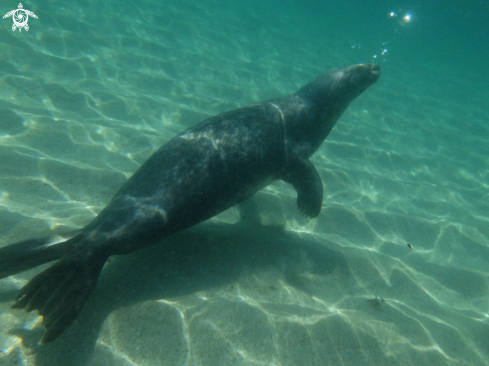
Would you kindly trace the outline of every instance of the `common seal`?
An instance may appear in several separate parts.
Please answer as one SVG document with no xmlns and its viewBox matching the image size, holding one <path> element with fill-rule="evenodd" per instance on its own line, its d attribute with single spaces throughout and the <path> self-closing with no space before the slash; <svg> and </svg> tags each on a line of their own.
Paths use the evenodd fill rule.
<svg viewBox="0 0 489 366">
<path fill-rule="evenodd" d="M 321 210 L 323 194 L 322 182 L 317 171 L 308 159 L 320 146 L 350 102 L 376 81 L 380 75 L 380 66 L 372 64 L 363 64 L 330 71 L 320 76 L 293 94 L 233 110 L 210 118 L 188 129 L 165 144 L 146 161 L 120 189 L 105 208 L 85 227 L 68 240 L 49 241 L 45 239 L 33 239 L 0 248 L 0 279 L 56 259 L 60 260 L 30 280 L 18 293 L 13 308 L 39 311 L 46 331 L 41 342 L 51 342 L 63 333 L 78 315 L 92 291 L 106 260 L 112 255 L 124 254 L 150 246 L 173 234 L 205 220 L 243 201 L 271 183 L 280 179 L 293 185 L 297 192 L 297 202 L 300 212 L 311 218 L 317 217 Z"/>
</svg>

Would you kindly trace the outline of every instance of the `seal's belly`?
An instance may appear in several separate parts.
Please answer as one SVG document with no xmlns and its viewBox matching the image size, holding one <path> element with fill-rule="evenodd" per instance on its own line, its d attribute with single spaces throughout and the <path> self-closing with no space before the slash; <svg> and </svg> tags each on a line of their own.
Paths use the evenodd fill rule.
<svg viewBox="0 0 489 366">
<path fill-rule="evenodd" d="M 240 146 L 239 141 L 234 145 L 230 144 L 215 147 L 215 140 L 207 139 L 189 139 L 179 136 L 165 145 L 146 161 L 118 192 L 109 204 L 88 226 L 85 232 L 91 234 L 93 243 L 96 236 L 103 236 L 103 240 L 96 240 L 111 248 L 113 255 L 128 252 L 153 244 L 161 239 L 212 217 L 246 199 L 278 178 L 282 162 L 278 158 L 264 159 L 264 154 L 272 155 L 267 151 L 263 151 L 258 140 L 253 146 Z"/>
</svg>

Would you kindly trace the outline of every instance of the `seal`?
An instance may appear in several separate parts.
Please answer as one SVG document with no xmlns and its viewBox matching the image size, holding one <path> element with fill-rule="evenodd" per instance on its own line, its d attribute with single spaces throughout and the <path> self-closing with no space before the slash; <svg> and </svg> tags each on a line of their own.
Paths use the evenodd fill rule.
<svg viewBox="0 0 489 366">
<path fill-rule="evenodd" d="M 120 189 L 105 208 L 85 227 L 67 238 L 32 239 L 0 248 L 0 279 L 59 258 L 56 263 L 30 280 L 18 293 L 13 308 L 38 311 L 43 318 L 42 323 L 46 330 L 40 343 L 48 343 L 60 336 L 75 319 L 88 299 L 109 256 L 124 254 L 150 246 L 173 234 L 210 218 L 243 201 L 279 178 L 296 188 L 299 212 L 311 218 L 317 217 L 322 209 L 323 187 L 319 174 L 308 159 L 320 146 L 349 104 L 380 77 L 380 66 L 373 64 L 361 64 L 333 70 L 320 76 L 293 94 L 226 112 L 203 121 L 170 140 L 151 156 Z"/>
</svg>

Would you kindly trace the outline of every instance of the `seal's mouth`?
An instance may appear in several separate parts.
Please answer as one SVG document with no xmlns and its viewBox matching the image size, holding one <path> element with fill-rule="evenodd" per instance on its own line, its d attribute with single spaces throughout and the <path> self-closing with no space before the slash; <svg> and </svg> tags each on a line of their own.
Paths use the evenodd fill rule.
<svg viewBox="0 0 489 366">
<path fill-rule="evenodd" d="M 376 64 L 373 64 L 371 67 L 371 72 L 374 77 L 379 78 L 380 76 L 380 66 Z"/>
</svg>

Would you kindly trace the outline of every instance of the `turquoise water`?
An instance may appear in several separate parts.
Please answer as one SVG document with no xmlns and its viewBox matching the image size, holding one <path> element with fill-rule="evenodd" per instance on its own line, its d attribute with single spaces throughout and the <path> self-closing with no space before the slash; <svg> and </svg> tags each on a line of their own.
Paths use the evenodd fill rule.
<svg viewBox="0 0 489 366">
<path fill-rule="evenodd" d="M 321 216 L 315 220 L 303 219 L 297 212 L 294 189 L 278 181 L 256 195 L 262 225 L 245 226 L 236 208 L 147 250 L 112 259 L 105 268 L 100 282 L 79 318 L 57 342 L 40 347 L 37 343 L 43 333 L 38 316 L 10 309 L 17 290 L 45 266 L 0 280 L 0 365 L 62 365 L 489 365 L 489 139 L 488 1 L 471 1 L 402 3 L 319 1 L 214 1 L 64 2 L 45 0 L 22 3 L 39 18 L 28 17 L 29 31 L 12 31 L 12 17 L 3 19 L 0 28 L 0 244 L 82 228 L 103 208 L 116 191 L 150 154 L 180 131 L 212 115 L 293 92 L 324 71 L 357 63 L 376 62 L 383 68 L 380 80 L 351 104 L 318 152 L 311 159 L 322 177 L 325 192 Z M 0 6 L 2 15 L 18 6 L 5 0 Z"/>
</svg>

